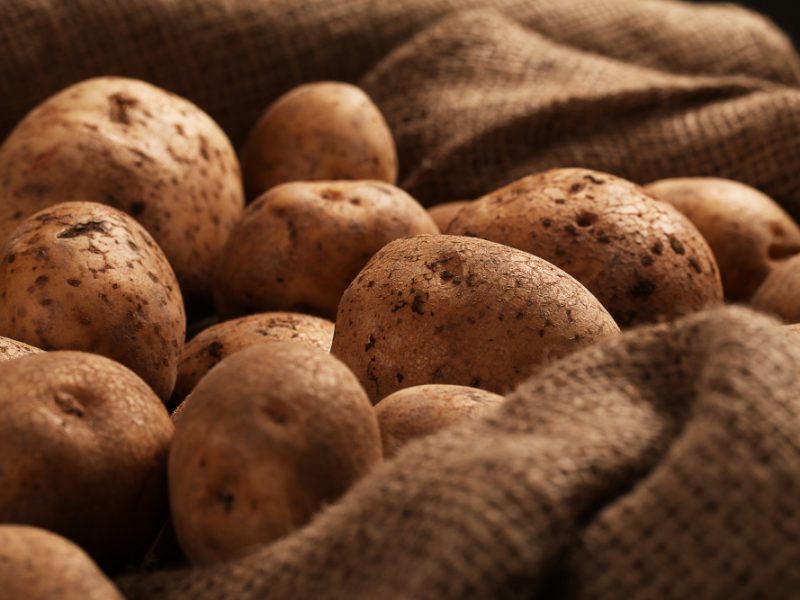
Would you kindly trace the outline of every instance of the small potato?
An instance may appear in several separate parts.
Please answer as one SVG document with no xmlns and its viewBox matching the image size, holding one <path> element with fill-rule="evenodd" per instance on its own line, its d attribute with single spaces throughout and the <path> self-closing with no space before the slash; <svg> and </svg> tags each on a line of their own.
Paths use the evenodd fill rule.
<svg viewBox="0 0 800 600">
<path fill-rule="evenodd" d="M 754 188 L 735 181 L 715 178 L 678 178 L 658 181 L 645 186 L 645 191 L 657 198 L 670 204 L 686 216 L 698 229 L 711 247 L 718 265 L 725 294 L 732 301 L 748 301 L 769 273 L 783 260 L 800 252 L 800 228 L 784 210 L 772 199 Z"/>
<path fill-rule="evenodd" d="M 183 405 L 169 459 L 169 487 L 173 521 L 180 545 L 195 565 L 221 561 L 246 553 L 250 548 L 276 539 L 305 524 L 324 504 L 334 502 L 356 481 L 381 461 L 381 444 L 377 419 L 365 393 L 352 373 L 329 353 L 295 342 L 277 342 L 252 346 L 227 357 L 204 377 Z"/>
<path fill-rule="evenodd" d="M 243 208 L 244 196 L 236 154 L 225 134 L 209 116 L 191 102 L 142 81 L 118 77 L 101 77 L 79 82 L 46 100 L 23 119 L 0 147 L 0 244 L 8 237 L 23 219 L 53 204 L 70 201 L 96 201 L 123 210 L 138 220 L 160 245 L 175 270 L 188 303 L 209 303 L 213 266 Z"/>
<path fill-rule="evenodd" d="M 274 312 L 251 315 L 217 324 L 204 330 L 186 344 L 178 368 L 178 376 L 174 394 L 174 398 L 180 401 L 188 395 L 203 376 L 214 366 L 228 356 L 247 347 L 261 343 L 277 341 L 296 341 L 308 344 L 328 352 L 332 342 L 334 323 L 317 317 L 296 313 Z"/>
<path fill-rule="evenodd" d="M 275 185 L 293 181 L 328 180 L 379 180 L 394 184 L 397 176 L 397 154 L 391 132 L 379 109 L 362 90 L 350 84 L 335 82 L 319 82 L 300 86 L 279 97 L 260 117 L 244 146 L 241 156 L 244 181 L 248 197 L 253 199 Z"/>
<path fill-rule="evenodd" d="M 344 293 L 337 316 L 332 352 L 353 370 L 374 403 L 401 388 L 434 383 L 465 385 L 504 394 L 529 376 L 534 368 L 620 331 L 609 314 L 588 290 L 566 273 L 534 255 L 481 239 L 440 235 L 420 235 L 391 242 L 374 256 Z"/>
<path fill-rule="evenodd" d="M 131 217 L 111 207 L 94 203 L 75 202 L 56 205 L 39 212 L 24 221 L 7 241 L 0 254 L 0 334 L 49 350 L 62 349 L 81 350 L 107 356 L 127 366 L 139 375 L 166 401 L 174 386 L 186 328 L 183 302 L 176 278 L 165 256 L 149 234 Z"/>
<path fill-rule="evenodd" d="M 20 357 L 42 352 L 42 350 L 28 344 L 4 337 L 0 337 L 0 361 L 12 360 Z"/>
<path fill-rule="evenodd" d="M 441 231 L 445 231 L 454 218 L 462 208 L 470 204 L 470 201 L 454 201 L 430 207 L 427 209 L 432 218 L 440 230 Z"/>
<path fill-rule="evenodd" d="M 14 525 L 0 525 L 0 592 L 5 599 L 44 600 L 123 600 L 123 596 L 82 549 L 69 541 L 51 532 L 33 527 Z"/>
<path fill-rule="evenodd" d="M 800 255 L 796 255 L 774 267 L 752 298 L 751 304 L 753 308 L 779 317 L 788 324 L 800 323 Z"/>
<path fill-rule="evenodd" d="M 384 457 L 389 458 L 395 455 L 400 448 L 413 439 L 426 436 L 459 423 L 482 416 L 503 402 L 502 396 L 483 390 L 464 386 L 435 384 L 418 386 L 402 389 L 384 398 L 376 405 L 375 409 L 380 428 Z"/>
<path fill-rule="evenodd" d="M 665 321 L 722 302 L 723 296 L 719 273 L 711 249 L 693 224 L 672 206 L 654 199 L 633 183 L 604 173 L 583 169 L 557 169 L 524 178 L 474 201 L 459 212 L 445 233 L 483 238 L 529 252 L 550 262 L 573 276 L 591 291 L 623 328 L 642 323 Z"/>
<path fill-rule="evenodd" d="M 166 409 L 148 386 L 136 375 L 121 365 L 101 356 L 76 352 L 51 352 L 31 355 L 0 363 L 0 455 L 2 459 L 0 470 L 0 522 L 29 524 L 55 531 L 80 545 L 103 566 L 114 567 L 141 558 L 158 531 L 167 512 L 165 477 L 167 455 L 173 428 Z"/>
<path fill-rule="evenodd" d="M 226 247 L 217 271 L 215 286 L 215 299 L 219 313 L 227 316 L 272 310 L 294 310 L 334 318 L 342 292 L 375 252 L 394 239 L 421 233 L 438 233 L 438 228 L 422 206 L 400 189 L 386 183 L 374 181 L 325 181 L 288 183 L 275 187 L 246 209 L 244 216 L 235 229 Z"/>
</svg>

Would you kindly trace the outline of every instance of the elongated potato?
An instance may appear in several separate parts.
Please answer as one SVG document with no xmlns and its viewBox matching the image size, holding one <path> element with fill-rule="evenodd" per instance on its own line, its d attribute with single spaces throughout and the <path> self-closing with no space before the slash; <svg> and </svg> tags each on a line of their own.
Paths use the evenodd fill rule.
<svg viewBox="0 0 800 600">
<path fill-rule="evenodd" d="M 399 390 L 382 399 L 375 407 L 376 415 L 380 426 L 384 457 L 389 458 L 395 455 L 399 449 L 411 440 L 429 435 L 462 422 L 480 417 L 503 402 L 502 396 L 483 390 L 464 386 L 431 384 L 412 387 Z"/>
<path fill-rule="evenodd" d="M 431 383 L 466 385 L 504 394 L 529 376 L 537 366 L 620 331 L 609 314 L 588 290 L 566 273 L 534 255 L 481 239 L 440 235 L 421 235 L 393 241 L 376 254 L 345 292 L 337 316 L 332 352 L 352 369 L 374 402 L 402 388 Z"/>
<path fill-rule="evenodd" d="M 719 178 L 677 178 L 658 181 L 645 186 L 645 191 L 675 207 L 695 225 L 709 244 L 718 264 L 725 294 L 731 301 L 748 301 L 769 273 L 785 259 L 800 252 L 800 227 L 775 201 L 754 188 L 738 182 Z"/>
<path fill-rule="evenodd" d="M 209 301 L 213 266 L 243 208 L 244 198 L 237 157 L 226 135 L 209 116 L 191 102 L 142 81 L 118 77 L 99 77 L 75 84 L 44 101 L 20 122 L 0 148 L 0 243 L 6 239 L 23 219 L 49 206 L 66 201 L 89 201 L 107 204 L 130 214 L 144 226 L 164 251 L 176 273 L 188 303 Z"/>
<path fill-rule="evenodd" d="M 665 321 L 722 302 L 723 296 L 719 273 L 711 249 L 693 224 L 672 206 L 654 199 L 633 183 L 604 173 L 582 169 L 557 169 L 524 178 L 478 199 L 460 211 L 448 227 L 447 233 L 484 238 L 535 254 L 564 270 L 586 286 L 608 310 L 623 328 L 640 323 Z"/>
</svg>

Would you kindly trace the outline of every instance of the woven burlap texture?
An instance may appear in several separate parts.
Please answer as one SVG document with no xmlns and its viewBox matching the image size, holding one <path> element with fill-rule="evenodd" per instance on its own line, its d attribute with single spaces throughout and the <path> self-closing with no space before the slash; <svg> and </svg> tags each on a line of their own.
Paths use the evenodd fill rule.
<svg viewBox="0 0 800 600">
<path fill-rule="evenodd" d="M 731 5 L 694 6 L 669 0 L 327 0 L 130 0 L 124 3 L 108 0 L 5 0 L 0 16 L 0 136 L 45 96 L 80 79 L 105 73 L 140 77 L 190 98 L 216 117 L 238 146 L 261 110 L 281 93 L 304 80 L 335 79 L 360 82 L 379 103 L 396 135 L 401 159 L 401 184 L 425 203 L 476 197 L 522 175 L 554 166 L 585 166 L 613 172 L 639 182 L 675 175 L 713 175 L 733 177 L 760 187 L 800 215 L 800 109 L 800 60 L 783 34 L 763 18 Z"/>
<path fill-rule="evenodd" d="M 546 369 L 517 389 L 491 418 L 428 438 L 408 446 L 300 532 L 240 560 L 216 567 L 123 581 L 123 590 L 135 599 L 376 598 L 450 599 L 507 597 L 644 598 L 789 598 L 800 588 L 800 347 L 795 336 L 768 319 L 746 310 L 729 308 L 687 318 L 675 324 L 638 330 L 578 353 Z"/>
</svg>

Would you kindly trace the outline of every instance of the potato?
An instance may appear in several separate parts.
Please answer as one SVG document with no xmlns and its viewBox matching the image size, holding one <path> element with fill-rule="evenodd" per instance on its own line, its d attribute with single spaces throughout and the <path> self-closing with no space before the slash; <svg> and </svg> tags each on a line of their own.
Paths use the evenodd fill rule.
<svg viewBox="0 0 800 600">
<path fill-rule="evenodd" d="M 123 210 L 137 219 L 157 241 L 171 262 L 188 302 L 209 301 L 213 266 L 245 204 L 237 157 L 225 134 L 208 115 L 188 101 L 142 81 L 117 77 L 103 77 L 80 82 L 49 98 L 22 120 L 0 148 L 0 244 L 7 238 L 22 220 L 45 207 L 67 201 L 95 201 Z"/>
<path fill-rule="evenodd" d="M 49 350 L 60 349 L 82 350 L 107 356 L 129 367 L 147 382 L 163 400 L 168 399 L 174 385 L 185 333 L 185 317 L 182 298 L 175 276 L 163 253 L 146 231 L 128 215 L 105 205 L 93 203 L 74 202 L 61 204 L 45 209 L 23 221 L 0 251 L 0 334 Z"/>
<path fill-rule="evenodd" d="M 267 108 L 252 130 L 242 150 L 241 157 L 245 187 L 249 198 L 255 198 L 270 188 L 284 182 L 319 180 L 379 180 L 394 184 L 397 177 L 397 158 L 395 144 L 390 130 L 379 110 L 365 93 L 353 85 L 337 82 L 319 82 L 300 86 L 283 95 Z"/>
<path fill-rule="evenodd" d="M 754 188 L 738 182 L 724 179 L 699 177 L 667 179 L 651 183 L 644 190 L 656 198 L 669 203 L 686 216 L 698 229 L 711 247 L 718 265 L 725 294 L 732 301 L 748 301 L 769 273 L 783 260 L 800 252 L 800 228 L 784 210 L 772 199 Z"/>
<path fill-rule="evenodd" d="M 712 253 L 705 240 L 688 219 L 668 204 L 656 201 L 631 182 L 609 175 L 584 169 L 557 169 L 524 178 L 479 199 L 460 211 L 448 227 L 447 233 L 484 238 L 532 253 L 558 266 L 586 286 L 608 310 L 623 328 L 641 323 L 665 321 L 721 302 L 723 297 L 719 273 Z"/>
<path fill-rule="evenodd" d="M 384 457 L 389 458 L 395 455 L 399 449 L 411 440 L 429 435 L 462 422 L 480 417 L 502 403 L 504 397 L 487 391 L 464 386 L 432 384 L 411 387 L 397 391 L 382 399 L 375 407 L 376 414 L 380 428 Z"/>
<path fill-rule="evenodd" d="M 441 231 L 445 231 L 458 212 L 464 207 L 470 204 L 470 201 L 453 201 L 430 207 L 427 209 L 430 215 L 440 230 Z"/>
<path fill-rule="evenodd" d="M 20 357 L 42 352 L 42 350 L 28 344 L 4 337 L 0 337 L 0 361 L 12 360 Z"/>
<path fill-rule="evenodd" d="M 399 188 L 377 181 L 301 182 L 284 184 L 272 189 L 248 208 L 229 240 L 219 265 L 215 282 L 215 299 L 219 313 L 227 316 L 272 310 L 295 310 L 333 318 L 343 291 L 373 254 L 391 240 L 420 233 L 438 233 L 438 229 L 424 208 Z"/>
<path fill-rule="evenodd" d="M 381 461 L 381 445 L 376 417 L 363 389 L 350 371 L 327 352 L 294 342 L 276 342 L 249 347 L 228 357 L 207 373 L 184 403 L 169 458 L 169 485 L 172 516 L 179 542 L 192 562 L 201 564 L 224 560 L 247 552 L 252 547 L 273 540 L 306 523 L 324 504 L 335 501 L 358 479 Z"/>
<path fill-rule="evenodd" d="M 795 255 L 779 265 L 775 266 L 754 295 L 751 302 L 753 308 L 779 317 L 785 322 L 791 324 L 800 323 L 800 255 Z"/>
<path fill-rule="evenodd" d="M 282 312 L 254 314 L 214 325 L 204 330 L 186 344 L 179 365 L 174 397 L 180 401 L 190 393 L 197 383 L 212 367 L 231 354 L 255 344 L 276 341 L 296 341 L 308 344 L 326 351 L 330 350 L 333 334 L 334 324 L 330 321 L 305 314 Z"/>
<path fill-rule="evenodd" d="M 529 376 L 535 367 L 620 331 L 610 315 L 587 289 L 561 270 L 533 255 L 482 239 L 440 235 L 420 235 L 391 242 L 376 254 L 347 289 L 340 304 L 331 351 L 354 371 L 374 403 L 401 388 L 434 383 L 465 385 L 504 394 Z"/>
<path fill-rule="evenodd" d="M 173 428 L 166 409 L 148 386 L 128 369 L 104 357 L 78 352 L 52 352 L 31 355 L 0 363 L 0 385 L 4 391 L 0 398 L 0 454 L 2 458 L 2 485 L 0 489 L 0 522 L 35 525 L 54 531 L 76 542 L 104 566 L 118 566 L 129 560 L 139 560 L 162 525 L 167 509 L 165 475 L 167 455 Z"/>
</svg>

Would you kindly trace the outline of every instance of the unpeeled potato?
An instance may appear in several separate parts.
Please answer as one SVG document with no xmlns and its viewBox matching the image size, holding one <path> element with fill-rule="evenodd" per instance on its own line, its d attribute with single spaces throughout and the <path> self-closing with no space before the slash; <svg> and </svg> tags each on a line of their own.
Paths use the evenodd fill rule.
<svg viewBox="0 0 800 600">
<path fill-rule="evenodd" d="M 800 255 L 795 255 L 774 268 L 753 296 L 751 303 L 753 308 L 779 317 L 785 322 L 791 324 L 800 323 Z"/>
<path fill-rule="evenodd" d="M 437 225 L 440 231 L 444 232 L 461 209 L 470 204 L 470 201 L 453 201 L 432 206 L 427 209 L 432 218 Z"/>
</svg>

